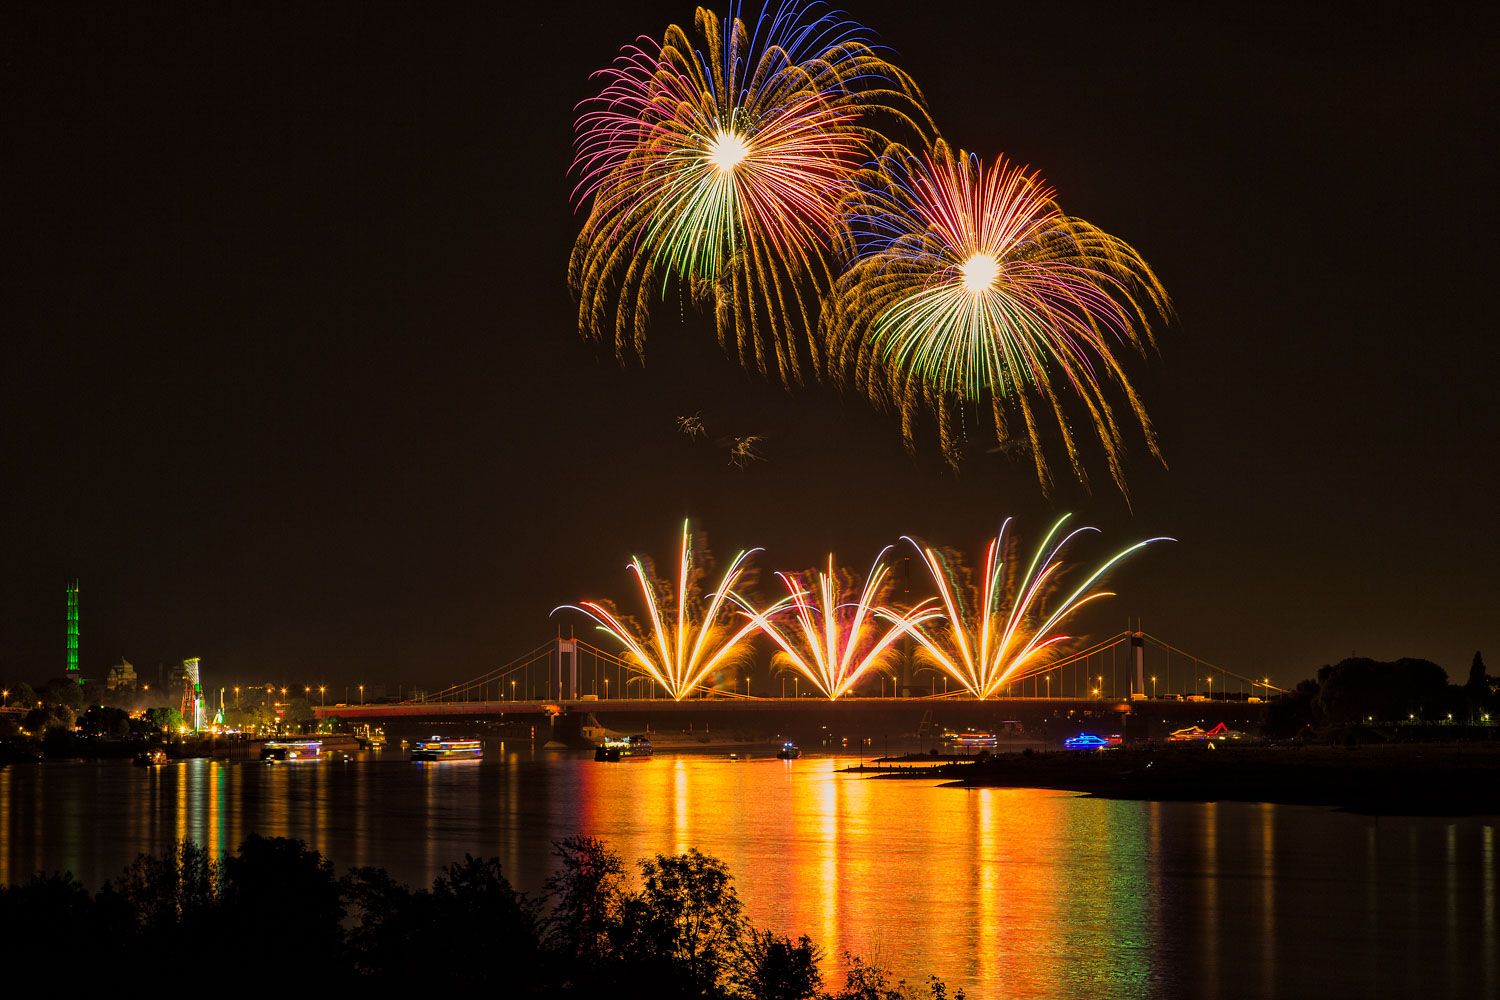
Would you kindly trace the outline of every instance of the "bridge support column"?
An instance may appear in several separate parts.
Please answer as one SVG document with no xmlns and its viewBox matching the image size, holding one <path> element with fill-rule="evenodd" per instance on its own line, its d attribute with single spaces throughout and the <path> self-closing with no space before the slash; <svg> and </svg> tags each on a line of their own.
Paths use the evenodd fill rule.
<svg viewBox="0 0 1500 1000">
<path fill-rule="evenodd" d="M 556 639 L 555 659 L 556 697 L 560 700 L 576 700 L 580 697 L 576 639 Z"/>
<path fill-rule="evenodd" d="M 1150 690 L 1146 687 L 1144 668 L 1144 632 L 1134 632 L 1131 637 L 1131 642 L 1135 671 L 1135 681 L 1131 694 L 1145 694 Z"/>
</svg>

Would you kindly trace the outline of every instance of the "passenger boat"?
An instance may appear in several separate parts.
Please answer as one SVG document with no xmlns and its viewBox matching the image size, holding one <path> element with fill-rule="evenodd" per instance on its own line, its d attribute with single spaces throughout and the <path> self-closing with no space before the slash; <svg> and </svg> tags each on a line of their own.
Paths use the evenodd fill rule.
<svg viewBox="0 0 1500 1000">
<path fill-rule="evenodd" d="M 315 740 L 272 740 L 266 742 L 261 752 L 261 760 L 290 762 L 317 760 L 322 758 L 322 742 Z"/>
<path fill-rule="evenodd" d="M 1116 734 L 1105 737 L 1093 734 L 1081 733 L 1079 735 L 1065 740 L 1064 745 L 1067 749 L 1080 750 L 1099 750 L 1119 748 L 1123 745 L 1123 739 L 1120 735 Z"/>
<path fill-rule="evenodd" d="M 776 756 L 780 759 L 795 759 L 801 757 L 801 751 L 793 741 L 785 741 Z"/>
<path fill-rule="evenodd" d="M 649 736 L 642 734 L 627 736 L 606 737 L 605 741 L 595 750 L 595 761 L 618 761 L 625 757 L 651 756 L 654 752 Z"/>
<path fill-rule="evenodd" d="M 477 739 L 445 739 L 435 736 L 428 740 L 419 741 L 412 747 L 411 756 L 412 761 L 438 761 L 476 759 L 482 758 L 482 742 Z"/>
<path fill-rule="evenodd" d="M 994 749 L 997 745 L 997 738 L 994 733 L 973 731 L 966 731 L 956 735 L 953 740 L 954 745 L 961 747 L 976 748 L 987 748 Z"/>
<path fill-rule="evenodd" d="M 148 766 L 168 763 L 168 757 L 165 751 L 159 747 L 142 751 L 134 757 L 133 764 L 139 766 Z"/>
</svg>

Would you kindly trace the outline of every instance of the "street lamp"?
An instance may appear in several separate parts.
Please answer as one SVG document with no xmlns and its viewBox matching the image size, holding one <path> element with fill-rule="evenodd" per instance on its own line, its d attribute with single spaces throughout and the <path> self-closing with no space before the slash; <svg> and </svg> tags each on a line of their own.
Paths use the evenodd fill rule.
<svg viewBox="0 0 1500 1000">
<path fill-rule="evenodd" d="M 1208 697 L 1211 702 L 1212 700 L 1212 687 L 1213 679 L 1210 674 L 1206 679 L 1208 686 Z"/>
<path fill-rule="evenodd" d="M 234 688 L 236 697 L 235 701 L 235 705 L 237 712 L 240 707 L 240 688 L 241 687 L 237 686 Z"/>
<path fill-rule="evenodd" d="M 319 686 L 320 694 L 320 708 L 326 707 L 326 696 L 325 698 L 326 688 L 323 684 Z"/>
<path fill-rule="evenodd" d="M 609 678 L 605 677 L 603 682 L 605 690 L 605 700 L 609 700 Z"/>
<path fill-rule="evenodd" d="M 360 704 L 363 705 L 364 703 L 364 684 L 358 685 L 360 697 Z"/>
<path fill-rule="evenodd" d="M 513 679 L 510 681 L 512 690 L 511 701 L 515 703 L 516 697 L 516 681 Z"/>
<path fill-rule="evenodd" d="M 1152 699 L 1154 700 L 1156 697 L 1156 687 L 1157 677 L 1153 675 L 1151 678 L 1152 688 Z"/>
</svg>

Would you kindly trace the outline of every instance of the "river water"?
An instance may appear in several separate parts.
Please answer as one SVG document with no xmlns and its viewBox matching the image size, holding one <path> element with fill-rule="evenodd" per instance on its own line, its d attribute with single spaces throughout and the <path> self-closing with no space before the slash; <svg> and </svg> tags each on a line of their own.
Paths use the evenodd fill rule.
<svg viewBox="0 0 1500 1000">
<path fill-rule="evenodd" d="M 794 936 L 806 932 L 826 951 L 825 973 L 835 982 L 844 950 L 872 959 L 914 982 L 934 973 L 974 997 L 1077 997 L 1500 996 L 1500 935 L 1497 931 L 1496 818 L 1374 818 L 1310 807 L 1108 801 L 1057 791 L 941 788 L 936 781 L 888 781 L 837 772 L 857 759 L 811 755 L 795 761 L 730 759 L 723 753 L 661 753 L 651 759 L 597 765 L 588 756 L 489 743 L 484 761 L 416 766 L 396 752 L 360 753 L 348 761 L 285 765 L 197 760 L 146 769 L 119 762 L 76 762 L 0 768 L 0 882 L 12 883 L 40 870 L 70 870 L 93 890 L 136 857 L 185 837 L 227 853 L 249 832 L 303 838 L 340 868 L 378 864 L 409 884 L 425 884 L 446 864 L 468 854 L 498 857 L 516 887 L 536 892 L 552 868 L 551 842 L 578 832 L 601 836 L 629 859 L 696 848 L 728 862 L 752 922 Z"/>
</svg>

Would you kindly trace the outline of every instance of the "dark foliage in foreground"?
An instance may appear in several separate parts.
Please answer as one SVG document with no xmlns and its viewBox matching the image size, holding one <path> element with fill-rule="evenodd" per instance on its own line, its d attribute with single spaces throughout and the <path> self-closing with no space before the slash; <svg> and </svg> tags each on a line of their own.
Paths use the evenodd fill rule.
<svg viewBox="0 0 1500 1000">
<path fill-rule="evenodd" d="M 796 941 L 747 925 L 726 864 L 696 851 L 639 861 L 639 887 L 628 877 L 621 857 L 596 838 L 577 836 L 555 844 L 559 867 L 540 900 L 514 890 L 497 860 L 466 859 L 445 868 L 429 889 L 410 889 L 377 868 L 358 868 L 339 880 L 326 860 L 302 841 L 250 836 L 235 854 L 217 858 L 191 842 L 180 842 L 158 855 L 145 855 L 92 896 L 70 873 L 35 876 L 27 883 L 0 888 L 0 929 L 14 959 L 37 967 L 68 968 L 84 954 L 98 968 L 170 968 L 186 959 L 255 955 L 264 964 L 228 993 L 254 992 L 252 982 L 270 974 L 303 990 L 372 984 L 427 993 L 446 987 L 495 987 L 511 995 L 631 996 L 646 993 L 658 998 L 744 998 L 750 1000 L 909 1000 L 947 997 L 944 985 L 934 977 L 919 991 L 850 955 L 844 987 L 825 993 L 818 949 L 805 934 Z"/>
</svg>

